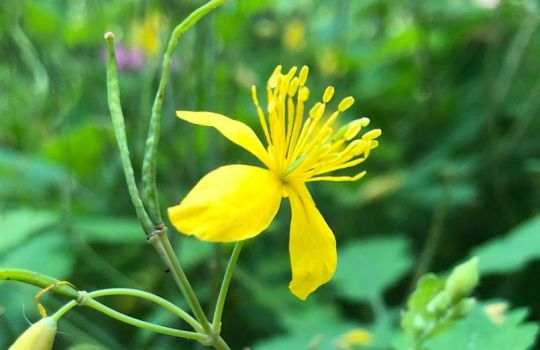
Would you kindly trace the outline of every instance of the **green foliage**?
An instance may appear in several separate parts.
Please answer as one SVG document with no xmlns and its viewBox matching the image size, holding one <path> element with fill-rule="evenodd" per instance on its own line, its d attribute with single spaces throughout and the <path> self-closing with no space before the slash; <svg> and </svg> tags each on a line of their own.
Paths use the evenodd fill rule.
<svg viewBox="0 0 540 350">
<path fill-rule="evenodd" d="M 57 213 L 48 211 L 37 211 L 26 208 L 21 208 L 2 213 L 0 216 L 0 225 L 4 233 L 0 242 L 0 254 L 4 254 L 22 244 L 26 241 L 31 238 L 31 236 L 57 223 L 59 217 Z"/>
<path fill-rule="evenodd" d="M 351 242 L 341 249 L 338 254 L 339 258 L 338 268 L 334 277 L 333 282 L 339 294 L 353 301 L 371 301 L 377 298 L 389 287 L 398 281 L 410 268 L 413 261 L 408 253 L 407 241 L 402 235 L 389 237 L 383 237 Z"/>
<path fill-rule="evenodd" d="M 256 345 L 256 350 L 300 349 L 311 348 L 311 349 L 330 350 L 336 349 L 336 342 L 338 338 L 348 331 L 358 327 L 354 323 L 341 320 L 334 309 L 317 304 L 314 306 L 307 306 L 300 311 L 284 316 L 288 319 L 287 326 L 287 334 L 282 336 L 276 337 Z"/>
<path fill-rule="evenodd" d="M 104 217 L 77 217 L 73 223 L 73 230 L 79 234 L 87 241 L 93 243 L 122 244 L 140 244 L 144 243 L 144 235 L 141 231 L 140 225 L 136 219 L 132 218 Z"/>
<path fill-rule="evenodd" d="M 406 311 L 402 316 L 401 326 L 407 335 L 413 348 L 418 350 L 426 348 L 425 342 L 440 333 L 448 331 L 454 323 L 468 314 L 475 303 L 474 298 L 466 298 L 474 289 L 478 283 L 478 258 L 473 258 L 454 268 L 447 279 L 440 278 L 433 274 L 424 275 L 419 281 L 416 289 L 409 298 Z"/>
<path fill-rule="evenodd" d="M 246 244 L 238 263 L 224 315 L 223 332 L 233 349 L 337 349 L 336 341 L 347 331 L 361 327 L 373 334 L 373 342 L 356 349 L 388 350 L 390 341 L 396 348 L 411 350 L 407 338 L 399 328 L 400 310 L 410 335 L 415 314 L 429 320 L 428 306 L 446 287 L 444 279 L 430 275 L 423 278 L 407 303 L 413 272 L 432 232 L 440 232 L 428 270 L 443 271 L 470 255 L 479 257 L 483 280 L 478 295 L 485 299 L 504 298 L 509 305 L 527 306 L 528 316 L 520 309 L 506 312 L 504 324 L 494 324 L 483 309 L 489 305 L 481 301 L 465 317 L 437 330 L 424 344 L 429 350 L 450 349 L 522 350 L 535 347 L 536 327 L 531 321 L 540 319 L 539 277 L 540 148 L 539 9 L 535 1 L 426 1 L 235 0 L 201 22 L 178 43 L 165 96 L 157 170 L 162 216 L 207 172 L 223 164 L 256 162 L 215 132 L 187 125 L 175 118 L 175 109 L 209 110 L 236 118 L 260 131 L 250 95 L 252 83 L 263 93 L 265 80 L 275 66 L 310 65 L 308 109 L 320 98 L 327 84 L 336 87 L 336 99 L 351 95 L 358 102 L 340 117 L 339 124 L 367 115 L 373 127 L 383 129 L 379 148 L 361 168 L 369 171 L 361 182 L 313 185 L 313 199 L 336 236 L 339 255 L 336 277 L 301 305 L 287 291 L 290 274 L 288 251 L 288 215 L 285 206 L 269 230 Z M 202 1 L 0 1 L 0 265 L 31 269 L 69 280 L 82 289 L 133 286 L 152 291 L 180 305 L 185 303 L 160 265 L 135 218 L 111 132 L 106 100 L 103 32 L 114 30 L 119 48 L 141 50 L 138 26 L 154 12 L 163 26 L 153 36 L 162 52 L 171 28 Z M 194 344 L 129 328 L 86 311 L 67 315 L 59 327 L 70 336 L 58 336 L 57 349 L 196 349 Z M 121 93 L 131 159 L 136 169 L 140 168 L 152 100 L 157 87 L 162 59 L 159 54 L 144 57 L 142 66 L 120 70 Z M 174 247 L 206 310 L 211 309 L 231 248 L 181 236 L 171 228 Z M 0 289 L 0 348 L 5 348 L 27 325 L 23 315 L 34 321 L 39 318 L 31 302 L 37 288 L 1 282 Z M 112 302 L 128 314 L 176 327 L 176 320 L 144 304 L 113 298 Z M 61 306 L 60 300 L 48 294 L 42 301 L 49 312 Z M 393 237 L 381 232 L 404 232 Z"/>
<path fill-rule="evenodd" d="M 428 274 L 420 279 L 414 292 L 412 293 L 407 302 L 407 310 L 402 317 L 402 327 L 409 336 L 409 337 L 414 338 L 419 331 L 422 330 L 426 323 L 433 320 L 433 315 L 427 311 L 428 304 L 434 299 L 437 294 L 444 290 L 445 281 L 432 274 Z"/>
<path fill-rule="evenodd" d="M 480 271 L 485 274 L 492 273 L 501 273 L 508 274 L 513 273 L 523 268 L 529 263 L 540 258 L 540 216 L 536 216 L 522 223 L 508 232 L 504 237 L 495 239 L 481 246 L 474 249 L 473 254 L 479 257 L 481 262 L 480 267 Z"/>
<path fill-rule="evenodd" d="M 456 349 L 469 350 L 524 350 L 531 349 L 538 334 L 539 325 L 524 321 L 528 315 L 526 309 L 518 309 L 507 312 L 500 308 L 501 303 L 491 303 L 487 302 L 476 305 L 470 313 L 450 330 L 439 335 L 428 341 L 426 344 L 427 349 L 434 350 L 452 350 Z M 493 306 L 500 311 L 489 311 Z"/>
</svg>

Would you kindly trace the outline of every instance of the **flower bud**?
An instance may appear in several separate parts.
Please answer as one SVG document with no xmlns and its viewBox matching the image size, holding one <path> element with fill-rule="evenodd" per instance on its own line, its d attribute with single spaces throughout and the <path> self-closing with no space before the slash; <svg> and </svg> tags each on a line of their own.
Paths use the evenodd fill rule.
<svg viewBox="0 0 540 350">
<path fill-rule="evenodd" d="M 444 313 L 448 308 L 450 304 L 450 301 L 446 292 L 442 291 L 436 295 L 428 304 L 426 308 L 429 313 L 439 315 Z"/>
<path fill-rule="evenodd" d="M 452 316 L 458 318 L 462 318 L 466 316 L 471 310 L 476 303 L 476 300 L 473 298 L 466 298 L 458 303 L 452 310 Z"/>
<path fill-rule="evenodd" d="M 472 292 L 477 285 L 479 280 L 478 269 L 478 258 L 475 257 L 456 267 L 452 272 L 446 282 L 445 290 L 449 297 L 451 302 L 455 303 L 467 296 Z"/>
<path fill-rule="evenodd" d="M 57 329 L 57 321 L 51 317 L 45 317 L 30 326 L 15 342 L 8 350 L 51 350 L 53 345 Z"/>
</svg>

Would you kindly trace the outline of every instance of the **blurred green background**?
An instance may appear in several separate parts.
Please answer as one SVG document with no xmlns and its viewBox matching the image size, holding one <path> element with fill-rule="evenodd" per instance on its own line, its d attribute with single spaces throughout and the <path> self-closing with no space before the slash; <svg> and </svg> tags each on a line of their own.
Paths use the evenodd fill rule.
<svg viewBox="0 0 540 350">
<path fill-rule="evenodd" d="M 223 336 L 234 349 L 349 349 L 338 341 L 345 332 L 361 327 L 373 333 L 372 349 L 389 349 L 398 331 L 399 313 L 418 276 L 428 271 L 443 273 L 473 254 L 480 257 L 481 284 L 475 295 L 481 300 L 504 299 L 514 308 L 528 308 L 527 321 L 537 322 L 540 316 L 540 220 L 538 216 L 540 205 L 540 9 L 536 1 L 474 0 L 407 1 L 375 0 L 305 0 L 247 1 L 237 0 L 208 15 L 182 38 L 176 51 L 165 102 L 158 165 L 158 179 L 162 209 L 177 203 L 204 174 L 221 165 L 234 163 L 257 164 L 255 159 L 214 131 L 186 124 L 173 116 L 176 109 L 215 111 L 242 120 L 260 131 L 250 95 L 251 84 L 263 85 L 275 66 L 310 65 L 311 104 L 317 102 L 327 84 L 335 85 L 337 98 L 353 95 L 357 102 L 342 118 L 346 121 L 366 115 L 383 132 L 379 147 L 364 165 L 369 174 L 358 183 L 318 183 L 311 187 L 316 203 L 337 236 L 340 264 L 334 280 L 301 303 L 287 289 L 290 273 L 288 250 L 289 211 L 286 204 L 268 231 L 245 245 L 225 308 Z M 185 305 L 137 223 L 123 177 L 107 107 L 103 34 L 111 29 L 117 36 L 121 92 L 134 168 L 140 169 L 151 103 L 157 87 L 163 48 L 173 27 L 203 2 L 190 0 L 164 1 L 2 0 L 0 6 L 0 267 L 28 268 L 70 281 L 84 290 L 112 287 L 135 287 L 151 291 Z M 60 320 L 56 349 L 198 349 L 196 344 L 132 328 L 80 307 Z M 232 246 L 204 243 L 170 231 L 171 237 L 197 293 L 210 311 Z M 31 299 L 37 288 L 6 282 L 0 283 L 0 348 L 6 348 L 27 325 L 38 317 Z M 105 301 L 130 315 L 181 328 L 176 318 L 131 298 Z M 48 295 L 42 300 L 50 311 L 62 305 L 63 299 Z"/>
</svg>

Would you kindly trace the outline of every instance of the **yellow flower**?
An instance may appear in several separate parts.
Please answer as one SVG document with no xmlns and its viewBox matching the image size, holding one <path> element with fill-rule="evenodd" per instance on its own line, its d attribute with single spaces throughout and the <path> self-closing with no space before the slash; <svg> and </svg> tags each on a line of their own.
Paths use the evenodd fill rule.
<svg viewBox="0 0 540 350">
<path fill-rule="evenodd" d="M 55 319 L 51 317 L 46 317 L 31 325 L 16 341 L 8 350 L 48 350 L 52 349 L 57 329 L 57 323 Z"/>
<path fill-rule="evenodd" d="M 243 165 L 229 165 L 221 167 L 204 176 L 180 204 L 168 209 L 169 218 L 177 230 L 188 235 L 193 235 L 202 240 L 216 242 L 228 242 L 244 240 L 258 235 L 270 225 L 279 208 L 282 196 L 290 199 L 292 215 L 289 244 L 292 278 L 289 287 L 292 293 L 302 300 L 333 276 L 337 263 L 335 237 L 316 207 L 306 186 L 306 182 L 323 181 L 356 181 L 365 175 L 365 170 L 354 176 L 331 176 L 327 173 L 355 166 L 363 162 L 379 143 L 375 140 L 381 133 L 380 129 L 371 130 L 359 138 L 355 138 L 370 121 L 366 118 L 360 118 L 340 127 L 336 126 L 337 117 L 354 103 L 353 97 L 346 97 L 339 103 L 336 111 L 325 117 L 326 104 L 333 98 L 334 88 L 330 86 L 326 88 L 321 102 L 316 103 L 309 112 L 309 118 L 304 118 L 305 103 L 309 96 L 309 90 L 305 85 L 309 69 L 305 65 L 296 76 L 297 68 L 293 67 L 287 74 L 283 74 L 279 65 L 269 79 L 267 84 L 268 102 L 266 115 L 258 103 L 256 88 L 252 86 L 252 96 L 267 144 L 266 149 L 252 129 L 243 123 L 219 114 L 207 112 L 177 111 L 178 117 L 191 123 L 215 128 L 228 139 L 250 152 L 264 164 L 266 168 Z"/>
<path fill-rule="evenodd" d="M 371 334 L 367 331 L 361 328 L 356 328 L 346 333 L 341 336 L 338 342 L 345 348 L 349 348 L 354 347 L 360 345 L 365 345 L 371 343 L 373 338 Z"/>
<path fill-rule="evenodd" d="M 151 11 L 144 19 L 141 23 L 137 23 L 132 26 L 131 38 L 131 42 L 133 46 L 143 49 L 147 57 L 153 57 L 159 52 L 161 45 L 160 33 L 167 27 L 166 22 L 166 18 L 160 13 L 156 11 Z"/>
<path fill-rule="evenodd" d="M 289 50 L 293 52 L 299 52 L 303 50 L 305 46 L 305 27 L 303 22 L 298 19 L 294 19 L 288 23 L 285 27 L 283 35 L 282 40 L 283 45 Z"/>
</svg>

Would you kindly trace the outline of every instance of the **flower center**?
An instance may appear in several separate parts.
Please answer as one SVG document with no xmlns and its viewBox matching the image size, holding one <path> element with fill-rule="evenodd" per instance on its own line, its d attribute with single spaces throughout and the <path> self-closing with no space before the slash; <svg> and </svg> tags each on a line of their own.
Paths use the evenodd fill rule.
<svg viewBox="0 0 540 350">
<path fill-rule="evenodd" d="M 364 170 L 353 176 L 323 176 L 326 174 L 338 170 L 356 166 L 367 159 L 371 150 L 378 146 L 376 139 L 382 134 L 380 129 L 371 130 L 357 138 L 361 130 L 369 124 L 369 118 L 358 118 L 339 128 L 336 123 L 341 113 L 350 108 L 354 102 L 353 97 L 346 97 L 339 102 L 337 110 L 329 114 L 325 113 L 327 105 L 334 95 L 334 87 L 328 86 L 325 90 L 321 101 L 316 103 L 310 110 L 307 118 L 304 118 L 305 103 L 310 95 L 309 89 L 305 85 L 308 74 L 308 66 L 303 66 L 298 75 L 296 66 L 284 75 L 281 71 L 282 67 L 278 66 L 269 79 L 267 85 L 267 96 L 268 102 L 266 116 L 259 104 L 255 86 L 252 87 L 252 96 L 263 131 L 268 145 L 267 150 L 273 162 L 269 168 L 285 182 L 294 181 L 308 182 L 313 181 L 355 181 L 366 175 Z"/>
</svg>

